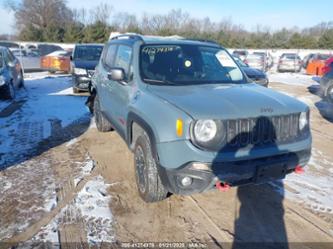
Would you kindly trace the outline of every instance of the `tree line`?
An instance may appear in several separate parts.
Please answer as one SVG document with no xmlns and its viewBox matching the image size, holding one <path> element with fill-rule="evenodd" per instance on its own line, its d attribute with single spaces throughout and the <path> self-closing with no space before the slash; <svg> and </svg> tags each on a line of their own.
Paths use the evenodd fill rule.
<svg viewBox="0 0 333 249">
<path fill-rule="evenodd" d="M 109 37 L 111 32 L 133 32 L 141 34 L 160 35 L 164 36 L 173 35 L 177 35 L 189 38 L 196 39 L 212 40 L 216 41 L 225 47 L 234 48 L 255 48 L 259 49 L 272 48 L 284 48 L 333 49 L 333 22 L 327 22 L 321 23 L 313 27 L 302 29 L 296 27 L 291 29 L 283 28 L 273 32 L 269 27 L 265 27 L 258 25 L 255 31 L 249 32 L 241 25 L 234 24 L 231 19 L 226 18 L 218 22 L 211 21 L 208 17 L 201 19 L 190 16 L 190 14 L 179 9 L 170 11 L 166 14 L 149 14 L 145 13 L 140 17 L 124 12 L 116 12 L 111 6 L 106 3 L 101 4 L 92 9 L 78 8 L 80 9 L 70 9 L 67 4 L 66 0 L 23 0 L 19 1 L 7 0 L 6 7 L 10 8 L 15 14 L 15 19 L 18 39 L 24 41 L 54 42 L 77 43 L 105 43 Z"/>
</svg>

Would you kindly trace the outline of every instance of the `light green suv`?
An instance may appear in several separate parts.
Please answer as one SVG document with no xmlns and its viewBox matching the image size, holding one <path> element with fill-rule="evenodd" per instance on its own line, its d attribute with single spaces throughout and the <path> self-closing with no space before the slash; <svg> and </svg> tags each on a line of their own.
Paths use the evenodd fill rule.
<svg viewBox="0 0 333 249">
<path fill-rule="evenodd" d="M 91 96 L 88 101 L 90 106 L 94 111 L 98 131 L 105 132 L 115 129 L 134 153 L 137 185 L 139 193 L 146 202 L 160 201 L 167 197 L 168 193 L 173 193 L 185 195 L 215 189 L 226 190 L 230 186 L 265 182 L 284 178 L 288 173 L 301 171 L 310 158 L 312 140 L 309 125 L 309 107 L 295 99 L 251 82 L 226 50 L 216 43 L 205 41 L 198 41 L 174 38 L 153 37 L 128 34 L 114 37 L 106 44 L 92 80 Z"/>
</svg>

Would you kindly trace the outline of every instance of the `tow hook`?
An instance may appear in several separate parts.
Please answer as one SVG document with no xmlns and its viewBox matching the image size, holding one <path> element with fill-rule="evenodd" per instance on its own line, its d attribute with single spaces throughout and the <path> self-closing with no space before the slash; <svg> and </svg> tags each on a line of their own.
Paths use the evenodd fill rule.
<svg viewBox="0 0 333 249">
<path fill-rule="evenodd" d="M 225 182 L 217 181 L 215 185 L 218 190 L 222 192 L 226 192 L 226 191 L 230 190 L 231 186 L 229 184 Z"/>
<path fill-rule="evenodd" d="M 304 172 L 303 166 L 302 168 L 300 165 L 297 165 L 294 170 L 295 173 L 298 174 L 303 174 Z"/>
</svg>

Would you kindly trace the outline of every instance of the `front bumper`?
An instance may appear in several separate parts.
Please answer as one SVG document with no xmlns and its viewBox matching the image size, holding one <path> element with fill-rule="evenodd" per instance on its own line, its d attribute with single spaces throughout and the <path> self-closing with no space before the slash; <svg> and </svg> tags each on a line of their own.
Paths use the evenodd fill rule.
<svg viewBox="0 0 333 249">
<path fill-rule="evenodd" d="M 73 86 L 78 89 L 82 91 L 88 91 L 91 83 L 91 77 L 87 75 L 77 75 L 73 74 L 72 77 Z"/>
<path fill-rule="evenodd" d="M 159 163 L 159 173 L 163 183 L 171 193 L 186 194 L 191 194 L 204 191 L 213 188 L 217 181 L 226 182 L 231 185 L 235 186 L 250 183 L 257 183 L 271 181 L 271 180 L 284 178 L 285 174 L 292 172 L 297 165 L 304 166 L 308 163 L 311 153 L 312 138 L 310 134 L 307 138 L 292 143 L 277 145 L 279 144 L 255 148 L 243 148 L 236 151 L 214 152 L 202 150 L 196 147 L 188 140 L 183 140 L 156 144 Z M 265 176 L 260 181 L 257 176 L 259 170 L 265 170 L 278 164 L 277 168 L 284 169 L 285 173 L 275 176 Z M 192 184 L 187 187 L 183 187 L 180 182 L 183 176 L 188 176 L 192 178 Z M 208 170 L 199 170 L 194 169 L 193 164 L 204 164 Z"/>
<path fill-rule="evenodd" d="M 297 165 L 304 167 L 309 161 L 311 154 L 311 150 L 305 150 L 297 152 L 289 152 L 278 155 L 248 160 L 225 162 L 219 161 L 203 164 L 207 166 L 207 169 L 203 170 L 193 168 L 194 162 L 188 163 L 178 169 L 167 169 L 163 167 L 159 166 L 159 173 L 163 183 L 170 193 L 185 195 L 189 195 L 206 191 L 212 189 L 218 181 L 232 186 L 236 186 L 248 184 L 258 184 L 268 182 L 273 180 L 282 179 L 288 174 L 294 171 Z M 188 186 L 184 187 L 181 181 L 184 177 L 191 177 L 192 183 Z"/>
</svg>

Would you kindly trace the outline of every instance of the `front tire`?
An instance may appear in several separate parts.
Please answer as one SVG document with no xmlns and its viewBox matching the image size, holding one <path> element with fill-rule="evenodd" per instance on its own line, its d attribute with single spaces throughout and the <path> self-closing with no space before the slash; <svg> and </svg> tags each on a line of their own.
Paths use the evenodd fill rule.
<svg viewBox="0 0 333 249">
<path fill-rule="evenodd" d="M 4 99 L 12 100 L 15 99 L 15 95 L 16 95 L 14 86 L 12 82 L 10 82 L 10 84 L 9 82 L 4 90 L 4 96 L 3 94 Z"/>
<path fill-rule="evenodd" d="M 98 131 L 103 132 L 108 132 L 113 130 L 111 125 L 109 121 L 105 118 L 104 114 L 101 112 L 99 98 L 97 94 L 94 100 L 94 110 L 95 120 Z"/>
<path fill-rule="evenodd" d="M 22 71 L 20 71 L 19 80 L 19 88 L 25 87 L 24 86 L 24 75 Z"/>
<path fill-rule="evenodd" d="M 134 159 L 135 169 L 137 188 L 140 195 L 143 200 L 148 203 L 152 202 L 156 202 L 164 200 L 167 196 L 168 192 L 162 182 L 159 175 L 156 162 L 153 156 L 150 141 L 148 136 L 144 131 L 137 139 L 135 144 L 134 155 Z"/>
</svg>

